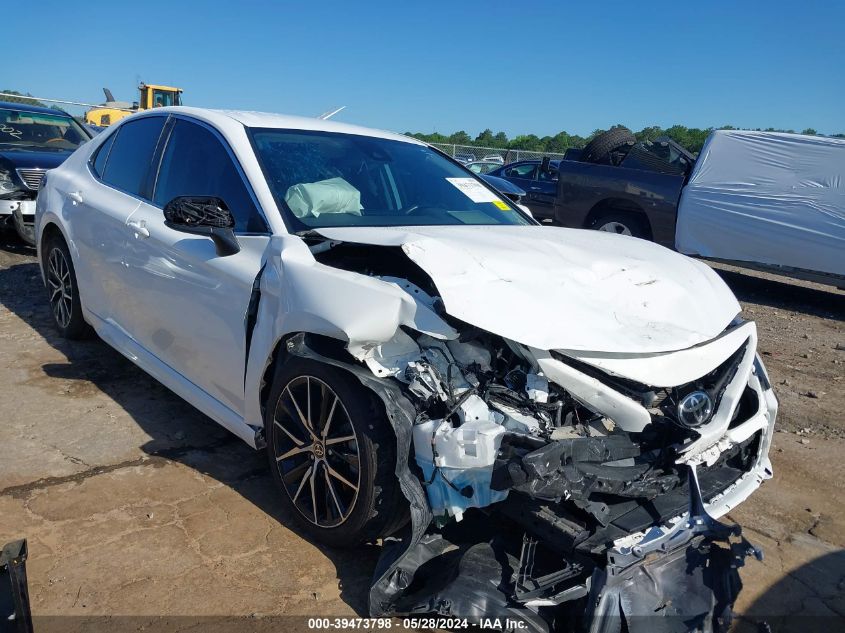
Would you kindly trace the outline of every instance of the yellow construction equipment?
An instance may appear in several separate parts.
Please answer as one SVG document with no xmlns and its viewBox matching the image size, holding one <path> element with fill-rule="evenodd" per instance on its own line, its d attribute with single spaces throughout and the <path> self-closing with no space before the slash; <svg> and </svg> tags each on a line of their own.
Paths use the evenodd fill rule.
<svg viewBox="0 0 845 633">
<path fill-rule="evenodd" d="M 139 87 L 140 97 L 139 101 L 132 103 L 116 101 L 109 89 L 104 88 L 106 102 L 98 106 L 93 107 L 85 113 L 85 122 L 92 125 L 106 127 L 136 112 L 157 107 L 181 105 L 181 88 L 141 83 Z"/>
</svg>

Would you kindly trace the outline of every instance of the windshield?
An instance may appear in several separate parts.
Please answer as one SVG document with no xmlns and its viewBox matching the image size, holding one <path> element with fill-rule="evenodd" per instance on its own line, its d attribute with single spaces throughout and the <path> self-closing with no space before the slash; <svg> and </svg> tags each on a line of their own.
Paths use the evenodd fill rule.
<svg viewBox="0 0 845 633">
<path fill-rule="evenodd" d="M 425 225 L 520 225 L 534 223 L 488 185 L 427 146 L 412 143 L 355 135 L 324 132 L 254 128 L 249 130 L 266 179 L 289 228 L 294 231 L 341 226 L 402 226 Z"/>
<path fill-rule="evenodd" d="M 30 112 L 10 109 L 0 109 L 0 147 L 6 148 L 15 147 L 30 149 L 61 151 L 74 150 L 90 138 L 73 118 L 67 115 Z"/>
</svg>

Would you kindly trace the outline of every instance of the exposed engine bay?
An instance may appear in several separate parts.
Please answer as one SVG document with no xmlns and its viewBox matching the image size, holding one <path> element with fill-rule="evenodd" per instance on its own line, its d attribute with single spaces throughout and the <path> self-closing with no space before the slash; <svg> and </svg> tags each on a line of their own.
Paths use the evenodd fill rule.
<svg viewBox="0 0 845 633">
<path fill-rule="evenodd" d="M 737 572 L 747 554 L 761 554 L 740 536 L 740 528 L 715 521 L 772 475 L 767 457 L 777 406 L 764 369 L 757 358 L 755 324 L 735 319 L 712 340 L 672 353 L 623 354 L 533 347 L 463 321 L 448 310 L 433 279 L 399 247 L 355 244 L 313 235 L 306 242 L 319 263 L 381 281 L 403 291 L 415 303 L 414 328 L 402 323 L 388 339 L 337 346 L 321 337 L 300 334 L 288 343 L 288 352 L 345 367 L 381 398 L 398 440 L 397 476 L 410 506 L 411 521 L 405 530 L 387 540 L 370 594 L 370 615 L 430 613 L 462 617 L 516 617 L 537 631 L 577 627 L 597 631 L 650 630 L 728 630 L 731 606 L 741 586 Z"/>
</svg>

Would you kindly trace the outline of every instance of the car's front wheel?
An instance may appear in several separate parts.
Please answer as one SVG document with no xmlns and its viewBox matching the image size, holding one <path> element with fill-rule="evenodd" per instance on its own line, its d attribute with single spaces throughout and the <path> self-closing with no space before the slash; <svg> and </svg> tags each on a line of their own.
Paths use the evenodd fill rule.
<svg viewBox="0 0 845 633">
<path fill-rule="evenodd" d="M 67 244 L 61 237 L 53 236 L 46 241 L 43 251 L 43 265 L 46 281 L 49 302 L 54 322 L 62 337 L 69 339 L 76 339 L 85 338 L 89 332 L 89 328 L 83 317 L 75 271 Z"/>
<path fill-rule="evenodd" d="M 280 490 L 282 502 L 305 532 L 317 540 L 333 546 L 350 546 L 391 533 L 404 521 L 406 502 L 401 494 L 395 474 L 395 438 L 382 407 L 371 392 L 363 387 L 354 377 L 334 367 L 306 359 L 293 359 L 277 367 L 265 413 L 265 432 L 268 456 L 274 479 Z"/>
</svg>

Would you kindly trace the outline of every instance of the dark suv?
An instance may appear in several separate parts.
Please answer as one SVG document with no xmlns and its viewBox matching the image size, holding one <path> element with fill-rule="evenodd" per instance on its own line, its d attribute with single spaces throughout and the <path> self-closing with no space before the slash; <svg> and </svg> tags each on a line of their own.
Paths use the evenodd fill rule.
<svg viewBox="0 0 845 633">
<path fill-rule="evenodd" d="M 17 103 L 0 102 L 0 226 L 13 226 L 24 241 L 31 246 L 35 246 L 33 224 L 35 209 L 35 200 L 45 172 L 60 165 L 76 148 L 91 138 L 91 134 L 71 116 L 61 111 Z"/>
</svg>

